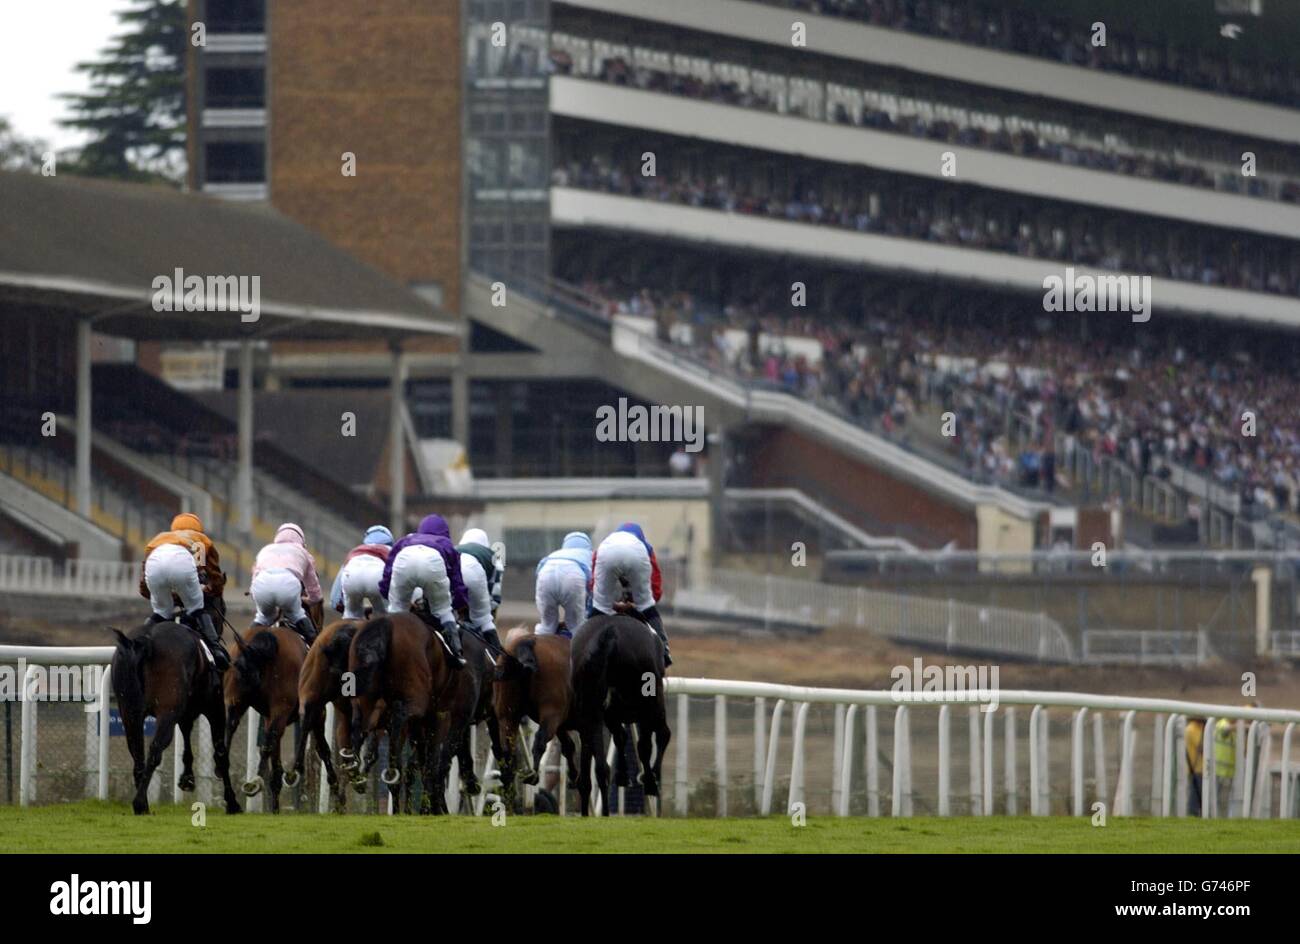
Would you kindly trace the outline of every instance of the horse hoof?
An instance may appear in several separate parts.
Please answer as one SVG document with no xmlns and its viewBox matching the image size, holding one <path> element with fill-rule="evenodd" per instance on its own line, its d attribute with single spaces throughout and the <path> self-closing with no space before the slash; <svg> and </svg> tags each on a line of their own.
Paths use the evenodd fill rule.
<svg viewBox="0 0 1300 944">
<path fill-rule="evenodd" d="M 226 813 L 229 815 L 233 815 L 242 814 L 243 810 L 237 803 L 231 803 L 226 805 Z"/>
<path fill-rule="evenodd" d="M 289 788 L 293 788 L 297 786 L 300 780 L 300 776 L 296 770 L 289 771 L 286 771 L 283 776 L 283 785 Z"/>
<path fill-rule="evenodd" d="M 400 783 L 402 774 L 399 768 L 387 768 L 381 772 L 381 780 L 385 785 L 392 786 Z"/>
<path fill-rule="evenodd" d="M 245 796 L 250 798 L 258 795 L 264 789 L 264 783 L 262 777 L 258 777 L 243 784 L 242 789 Z"/>
<path fill-rule="evenodd" d="M 189 793 L 195 789 L 195 779 L 193 775 L 184 775 L 178 780 L 178 785 L 181 790 Z"/>
<path fill-rule="evenodd" d="M 482 791 L 480 783 L 476 780 L 469 780 L 464 782 L 463 786 L 463 790 L 466 795 L 472 797 L 478 796 Z"/>
<path fill-rule="evenodd" d="M 141 800 L 134 800 L 132 806 L 134 815 L 143 815 L 148 813 L 149 809 L 147 801 Z"/>
<path fill-rule="evenodd" d="M 367 781 L 363 778 L 359 778 L 352 781 L 352 785 L 354 792 L 360 795 L 364 795 L 367 791 Z"/>
<path fill-rule="evenodd" d="M 356 765 L 356 757 L 355 752 L 350 749 L 343 748 L 338 751 L 340 759 L 340 765 L 346 769 L 350 769 Z"/>
<path fill-rule="evenodd" d="M 538 772 L 532 771 L 523 777 L 523 783 L 527 785 L 534 786 L 540 782 L 540 778 Z"/>
</svg>

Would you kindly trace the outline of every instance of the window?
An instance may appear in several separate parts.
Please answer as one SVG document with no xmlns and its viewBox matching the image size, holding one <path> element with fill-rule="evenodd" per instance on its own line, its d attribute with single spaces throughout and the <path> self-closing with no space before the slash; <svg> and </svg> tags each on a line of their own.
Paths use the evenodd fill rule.
<svg viewBox="0 0 1300 944">
<path fill-rule="evenodd" d="M 205 176 L 208 183 L 265 183 L 265 145 L 260 142 L 213 142 L 206 145 L 205 153 Z"/>
<path fill-rule="evenodd" d="M 265 70 L 261 68 L 213 68 L 205 72 L 205 107 L 214 109 L 229 108 L 256 109 L 265 107 Z"/>
<path fill-rule="evenodd" d="M 265 28 L 265 0 L 207 0 L 204 20 L 207 30 L 214 33 L 263 33 Z"/>
</svg>

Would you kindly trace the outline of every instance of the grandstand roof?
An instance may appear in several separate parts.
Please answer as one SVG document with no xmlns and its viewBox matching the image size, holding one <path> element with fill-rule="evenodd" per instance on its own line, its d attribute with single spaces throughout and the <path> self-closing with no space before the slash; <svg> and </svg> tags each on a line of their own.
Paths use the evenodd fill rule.
<svg viewBox="0 0 1300 944">
<path fill-rule="evenodd" d="M 463 327 L 456 316 L 433 308 L 404 286 L 269 207 L 233 203 L 161 187 L 22 173 L 0 174 L 0 301 L 94 318 L 95 331 L 142 340 L 199 340 L 274 335 L 278 338 L 390 338 L 421 334 L 459 334 Z M 188 277 L 260 277 L 260 318 L 244 323 L 238 311 L 156 311 L 152 304 L 155 278 L 173 278 L 178 268 Z"/>
</svg>

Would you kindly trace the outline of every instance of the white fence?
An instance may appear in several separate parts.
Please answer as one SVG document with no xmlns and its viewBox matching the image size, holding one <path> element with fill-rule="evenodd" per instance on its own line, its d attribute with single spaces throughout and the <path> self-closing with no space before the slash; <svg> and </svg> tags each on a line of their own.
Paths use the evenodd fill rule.
<svg viewBox="0 0 1300 944">
<path fill-rule="evenodd" d="M 51 558 L 8 555 L 0 555 L 0 591 L 41 595 L 77 596 L 93 598 L 138 596 L 140 569 L 137 563 L 107 560 L 70 559 L 60 569 Z"/>
<path fill-rule="evenodd" d="M 756 812 L 766 816 L 775 810 L 778 768 L 789 770 L 784 812 L 805 801 L 808 717 L 811 705 L 833 706 L 834 732 L 830 763 L 832 812 L 846 817 L 855 806 L 871 816 L 881 815 L 882 798 L 888 797 L 890 816 L 910 816 L 920 793 L 913 788 L 912 715 L 936 726 L 938 778 L 934 809 L 940 815 L 953 815 L 953 713 L 967 707 L 971 812 L 976 816 L 996 813 L 997 737 L 1002 728 L 1003 813 L 1019 813 L 1018 751 L 1025 750 L 1029 759 L 1028 810 L 1032 816 L 1053 813 L 1050 786 L 1060 772 L 1053 769 L 1048 712 L 1065 709 L 1071 713 L 1067 812 L 1078 817 L 1092 810 L 1084 791 L 1087 754 L 1093 753 L 1094 789 L 1114 815 L 1134 815 L 1141 718 L 1150 729 L 1150 811 L 1157 816 L 1185 815 L 1189 788 L 1183 731 L 1188 718 L 1205 718 L 1208 732 L 1219 718 L 1237 721 L 1235 776 L 1228 809 L 1218 809 L 1215 763 L 1207 763 L 1200 797 L 1203 816 L 1291 817 L 1296 805 L 1295 781 L 1300 765 L 1292 760 L 1293 733 L 1300 712 L 1224 706 L 1175 700 L 1054 692 L 979 690 L 936 692 L 861 691 L 709 679 L 667 678 L 664 685 L 672 700 L 673 808 L 681 816 L 691 812 L 690 698 L 712 697 L 714 761 L 706 772 L 717 787 L 716 813 L 726 816 L 730 786 L 728 752 L 734 731 L 728 721 L 728 703 L 753 702 L 753 782 Z M 108 692 L 112 647 L 0 647 L 0 666 L 24 665 L 21 692 L 31 692 L 42 667 L 91 666 L 104 692 Z M 86 795 L 108 799 L 109 698 L 102 698 L 85 717 Z M 18 802 L 26 806 L 37 802 L 36 782 L 39 700 L 22 699 Z M 1107 774 L 1104 716 L 1118 713 L 1120 757 L 1113 785 Z M 882 756 L 880 710 L 893 713 L 889 790 L 881 791 Z M 257 772 L 256 714 L 249 714 L 247 759 L 249 780 Z M 787 710 L 792 717 L 788 756 L 781 757 L 782 727 Z M 201 774 L 209 754 L 201 723 L 196 758 Z M 1028 709 L 1028 737 L 1022 741 L 1017 726 L 1019 711 Z M 855 778 L 855 747 L 861 743 L 860 774 Z M 474 803 L 475 812 L 483 813 L 487 790 Z M 493 775 L 490 756 L 483 772 L 485 781 Z M 323 785 L 320 809 L 328 808 L 329 798 Z"/>
<path fill-rule="evenodd" d="M 1213 656 L 1206 630 L 1191 631 L 1134 630 L 1128 629 L 1098 629 L 1083 631 L 1081 661 L 1087 664 L 1114 664 L 1184 666 L 1204 664 Z"/>
<path fill-rule="evenodd" d="M 959 602 L 955 600 L 923 597 L 787 578 L 720 570 L 715 570 L 695 585 L 709 588 L 678 590 L 672 604 L 680 612 L 739 617 L 771 625 L 791 625 L 821 628 L 834 625 L 858 626 L 888 638 L 938 648 L 1049 662 L 1074 662 L 1072 647 L 1063 627 L 1045 614 Z"/>
</svg>

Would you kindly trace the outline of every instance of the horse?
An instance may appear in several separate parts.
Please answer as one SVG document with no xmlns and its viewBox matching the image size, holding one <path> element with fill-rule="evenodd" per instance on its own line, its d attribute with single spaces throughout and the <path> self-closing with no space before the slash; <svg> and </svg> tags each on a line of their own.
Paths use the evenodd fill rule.
<svg viewBox="0 0 1300 944">
<path fill-rule="evenodd" d="M 499 657 L 494 677 L 493 705 L 499 730 L 502 785 L 509 796 L 513 793 L 516 772 L 518 733 L 520 723 L 525 717 L 532 718 L 539 726 L 532 748 L 532 770 L 523 778 L 524 784 L 537 785 L 540 781 L 541 761 L 552 738 L 559 738 L 570 781 L 576 783 L 579 775 L 575 764 L 573 743 L 570 733 L 570 712 L 573 702 L 571 678 L 571 645 L 568 637 L 556 634 L 535 635 L 525 626 L 511 631 L 507 636 L 504 653 Z"/>
<path fill-rule="evenodd" d="M 357 619 L 336 621 L 325 627 L 308 650 L 298 681 L 298 699 L 301 736 L 297 741 L 292 769 L 285 774 L 285 784 L 293 788 L 305 773 L 305 754 L 309 735 L 313 739 L 317 753 L 325 768 L 328 783 L 335 796 L 338 812 L 346 810 L 347 791 L 341 779 L 337 776 L 325 732 L 326 704 L 332 704 L 335 709 L 335 742 L 345 763 L 351 760 L 351 704 L 346 694 L 343 676 L 348 670 L 348 658 L 351 641 L 363 622 Z"/>
<path fill-rule="evenodd" d="M 435 814 L 449 813 L 446 803 L 446 788 L 452 755 L 459 759 L 459 771 L 466 795 L 477 796 L 482 790 L 474 768 L 475 761 L 470 746 L 469 731 L 480 722 L 486 721 L 493 752 L 498 757 L 502 756 L 496 718 L 493 708 L 493 663 L 489 658 L 489 648 L 485 640 L 473 630 L 462 632 L 462 649 L 466 664 L 454 673 L 450 683 L 436 698 L 433 706 L 435 717 L 430 732 L 432 739 L 432 790 L 429 796 L 431 812 Z"/>
<path fill-rule="evenodd" d="M 351 746 L 357 765 L 353 779 L 363 778 L 375 761 L 373 743 L 381 726 L 389 733 L 389 767 L 380 773 L 383 782 L 393 789 L 404 780 L 399 766 L 405 741 L 409 738 L 414 746 L 412 766 L 421 769 L 426 796 L 433 802 L 434 773 L 428 744 L 436 699 L 451 686 L 456 671 L 444 643 L 418 615 L 410 612 L 398 612 L 371 619 L 356 631 L 349 648 L 348 669 L 353 675 L 355 694 L 352 699 Z M 408 767 L 406 803 L 408 813 L 411 799 Z M 372 745 L 363 758 L 363 745 Z"/>
<path fill-rule="evenodd" d="M 243 793 L 249 797 L 257 796 L 266 785 L 266 775 L 270 775 L 271 813 L 279 813 L 279 795 L 285 780 L 281 760 L 281 741 L 285 728 L 298 716 L 298 682 L 308 650 L 307 644 L 295 630 L 279 624 L 269 626 L 254 624 L 242 636 L 235 634 L 238 654 L 226 676 L 224 697 L 227 715 L 227 749 L 232 741 L 243 714 L 250 708 L 258 712 L 262 719 L 262 746 L 257 776 L 243 785 Z"/>
<path fill-rule="evenodd" d="M 581 815 L 589 815 L 592 759 L 601 796 L 607 795 L 609 772 L 603 749 L 602 723 L 610 732 L 616 744 L 615 786 L 628 786 L 630 781 L 625 752 L 626 724 L 635 723 L 638 730 L 637 751 L 642 774 L 641 780 L 646 796 L 659 796 L 662 763 L 671 735 L 666 719 L 665 674 L 663 646 L 655 632 L 643 621 L 623 614 L 606 615 L 598 612 L 581 625 L 575 634 L 571 646 L 574 701 L 571 724 L 580 734 L 582 744 L 579 777 Z M 609 816 L 611 803 L 604 803 L 604 813 Z M 652 765 L 651 753 L 658 749 Z"/>
<path fill-rule="evenodd" d="M 173 620 L 142 625 L 129 636 L 110 626 L 118 640 L 111 664 L 112 686 L 132 759 L 135 790 L 132 807 L 136 816 L 149 812 L 148 786 L 179 726 L 183 742 L 183 769 L 177 782 L 181 789 L 191 792 L 195 786 L 190 730 L 200 714 L 208 720 L 213 748 L 214 768 L 223 785 L 225 809 L 229 815 L 242 812 L 230 780 L 220 675 L 210 661 L 195 631 Z M 158 724 L 146 758 L 143 729 L 145 718 L 152 715 Z M 224 616 L 224 603 L 219 596 L 209 600 L 208 607 L 217 625 Z"/>
</svg>

